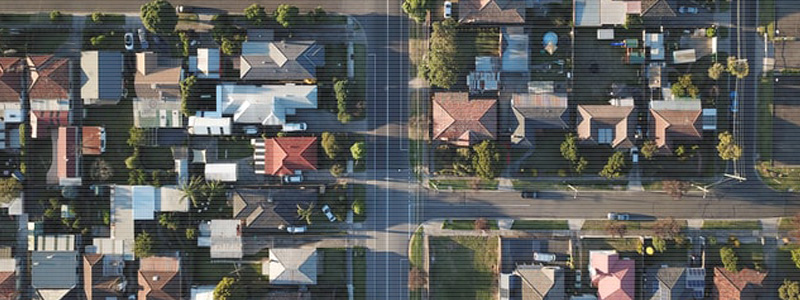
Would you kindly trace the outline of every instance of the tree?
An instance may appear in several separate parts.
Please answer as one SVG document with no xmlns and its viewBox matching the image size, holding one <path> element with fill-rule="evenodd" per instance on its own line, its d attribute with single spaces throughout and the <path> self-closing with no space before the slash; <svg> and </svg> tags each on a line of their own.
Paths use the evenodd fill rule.
<svg viewBox="0 0 800 300">
<path fill-rule="evenodd" d="M 151 32 L 159 34 L 169 34 L 173 32 L 178 21 L 177 14 L 172 4 L 165 0 L 153 0 L 141 6 L 141 15 L 140 15 L 143 25 Z"/>
<path fill-rule="evenodd" d="M 676 236 L 680 235 L 682 229 L 680 224 L 672 218 L 671 218 L 657 220 L 653 225 L 653 228 L 655 236 L 665 239 L 670 239 Z"/>
<path fill-rule="evenodd" d="M 612 179 L 617 178 L 621 176 L 621 170 L 625 165 L 625 157 L 623 152 L 615 152 L 608 160 L 607 164 L 604 167 L 599 173 L 599 175 L 604 177 L 608 179 Z"/>
<path fill-rule="evenodd" d="M 366 151 L 365 142 L 361 141 L 355 143 L 350 147 L 350 151 L 353 158 L 354 159 L 358 161 L 364 158 L 366 154 Z"/>
<path fill-rule="evenodd" d="M 715 62 L 708 70 L 708 77 L 713 80 L 718 80 L 721 76 L 724 71 L 725 73 L 725 68 L 721 63 L 717 62 Z"/>
<path fill-rule="evenodd" d="M 144 172 L 140 169 L 133 169 L 128 172 L 129 177 L 128 178 L 128 184 L 131 185 L 145 185 L 146 183 L 146 177 Z"/>
<path fill-rule="evenodd" d="M 699 89 L 693 84 L 692 79 L 692 74 L 687 74 L 680 77 L 679 78 L 677 83 L 673 83 L 671 89 L 673 96 L 678 97 L 684 97 L 688 96 L 692 98 L 697 98 L 699 95 Z"/>
<path fill-rule="evenodd" d="M 338 118 L 340 122 L 345 123 L 349 122 L 350 118 L 348 111 L 347 103 L 349 94 L 349 80 L 340 80 L 335 82 L 334 87 L 335 94 L 337 101 Z"/>
<path fill-rule="evenodd" d="M 486 140 L 472 147 L 475 154 L 473 157 L 472 164 L 476 174 L 479 178 L 490 180 L 496 177 L 497 170 L 500 159 L 500 154 L 496 149 L 495 144 L 490 141 Z"/>
<path fill-rule="evenodd" d="M 612 237 L 617 236 L 621 238 L 624 236 L 627 231 L 627 227 L 626 224 L 618 221 L 610 221 L 610 222 L 606 224 L 606 229 L 605 227 L 606 232 L 610 234 Z"/>
<path fill-rule="evenodd" d="M 180 82 L 181 96 L 181 110 L 183 114 L 187 117 L 191 116 L 195 111 L 189 107 L 189 102 L 193 95 L 194 90 L 194 86 L 197 80 L 196 76 L 193 75 L 186 78 Z"/>
<path fill-rule="evenodd" d="M 131 156 L 127 157 L 124 161 L 127 169 L 137 169 L 139 162 L 138 160 L 139 152 L 138 148 L 134 148 L 134 150 Z"/>
<path fill-rule="evenodd" d="M 791 281 L 785 278 L 783 284 L 779 288 L 779 296 L 781 300 L 800 300 L 800 283 L 796 281 Z"/>
<path fill-rule="evenodd" d="M 412 19 L 418 23 L 424 23 L 427 12 L 427 5 L 426 0 L 405 0 L 402 6 L 403 11 Z"/>
<path fill-rule="evenodd" d="M 319 23 L 323 21 L 324 21 L 327 16 L 327 14 L 325 10 L 324 10 L 322 6 L 318 6 L 313 10 L 308 12 L 308 14 L 311 19 L 313 23 Z"/>
<path fill-rule="evenodd" d="M 743 151 L 741 146 L 735 143 L 734 136 L 730 132 L 726 131 L 718 134 L 718 138 L 719 142 L 717 146 L 718 153 L 719 157 L 725 160 L 738 160 L 741 156 Z"/>
<path fill-rule="evenodd" d="M 456 60 L 459 56 L 456 40 L 458 22 L 452 19 L 447 20 L 433 24 L 433 32 L 430 39 L 430 51 L 423 56 L 423 61 L 420 65 L 420 74 L 432 84 L 443 88 L 448 89 L 458 80 L 459 70 L 459 62 Z"/>
<path fill-rule="evenodd" d="M 152 250 L 152 239 L 148 232 L 143 232 L 136 236 L 135 240 L 134 251 L 136 258 L 144 258 L 149 257 L 153 255 Z"/>
<path fill-rule="evenodd" d="M 653 158 L 654 155 L 658 148 L 656 143 L 657 142 L 648 140 L 644 142 L 640 151 L 643 157 L 649 160 Z"/>
<path fill-rule="evenodd" d="M 792 261 L 794 262 L 796 267 L 799 268 L 800 268 L 800 248 L 796 248 L 791 250 Z"/>
<path fill-rule="evenodd" d="M 365 208 L 365 203 L 363 199 L 359 199 L 355 201 L 354 201 L 351 208 L 352 208 L 354 214 L 359 215 L 360 215 L 364 212 Z"/>
<path fill-rule="evenodd" d="M 489 225 L 487 219 L 482 217 L 475 220 L 473 226 L 474 224 L 474 229 L 477 231 L 482 231 L 487 230 L 489 229 Z"/>
<path fill-rule="evenodd" d="M 329 170 L 332 176 L 337 177 L 339 177 L 346 171 L 344 166 L 343 165 L 339 163 L 334 163 Z"/>
<path fill-rule="evenodd" d="M 204 183 L 202 178 L 198 176 L 193 176 L 189 181 L 179 186 L 179 190 L 183 193 L 180 201 L 183 201 L 187 199 L 191 201 L 193 207 L 198 207 L 199 203 L 199 198 L 202 193 L 201 189 L 203 188 Z"/>
<path fill-rule="evenodd" d="M 254 25 L 260 25 L 264 23 L 267 19 L 267 15 L 265 10 L 263 6 L 255 3 L 245 8 L 244 13 L 246 19 L 250 21 Z"/>
<path fill-rule="evenodd" d="M 576 162 L 579 158 L 578 159 L 577 137 L 572 133 L 567 133 L 564 140 L 561 144 L 560 149 L 561 155 L 568 161 L 572 163 Z"/>
<path fill-rule="evenodd" d="M 682 198 L 684 194 L 688 191 L 689 184 L 683 181 L 677 180 L 666 180 L 662 181 L 662 185 L 663 191 L 673 198 L 673 199 L 678 200 Z"/>
<path fill-rule="evenodd" d="M 102 35 L 95 36 L 90 38 L 90 42 L 92 46 L 96 47 L 100 47 L 104 42 L 106 38 L 106 36 L 101 34 Z"/>
<path fill-rule="evenodd" d="M 308 225 L 311 225 L 312 223 L 313 210 L 315 206 L 315 204 L 314 203 L 310 203 L 306 208 L 304 208 L 299 204 L 296 205 L 297 209 L 298 218 L 302 220 L 305 220 Z"/>
<path fill-rule="evenodd" d="M 324 151 L 327 157 L 332 160 L 336 158 L 340 150 L 340 148 L 337 142 L 335 134 L 328 132 L 323 132 L 321 138 L 321 143 Z"/>
<path fill-rule="evenodd" d="M 105 16 L 102 12 L 93 12 L 91 15 L 91 19 L 94 24 L 101 24 L 104 22 Z"/>
<path fill-rule="evenodd" d="M 194 240 L 196 237 L 196 229 L 192 228 L 186 228 L 185 233 L 186 239 L 189 240 Z"/>
<path fill-rule="evenodd" d="M 129 130 L 129 137 L 127 141 L 127 143 L 129 146 L 134 148 L 138 147 L 143 146 L 144 136 L 144 130 L 140 128 L 132 127 Z"/>
<path fill-rule="evenodd" d="M 224 277 L 217 285 L 214 290 L 213 295 L 215 300 L 223 300 L 236 299 L 232 297 L 234 286 L 237 282 L 236 278 L 230 277 Z"/>
<path fill-rule="evenodd" d="M 746 59 L 738 59 L 734 56 L 729 56 L 727 60 L 727 71 L 731 74 L 735 76 L 740 79 L 742 79 L 749 75 L 749 65 Z"/>
<path fill-rule="evenodd" d="M 427 276 L 424 270 L 420 269 L 421 268 L 414 266 L 409 272 L 408 284 L 411 291 L 416 291 L 425 286 L 427 282 Z"/>
<path fill-rule="evenodd" d="M 583 173 L 588 166 L 588 160 L 584 157 L 580 157 L 580 159 L 574 164 L 573 165 L 573 170 L 579 175 Z"/>
<path fill-rule="evenodd" d="M 104 159 L 98 158 L 92 164 L 90 172 L 90 176 L 92 180 L 102 181 L 101 182 L 109 180 L 114 174 L 113 168 Z"/>
<path fill-rule="evenodd" d="M 178 222 L 173 219 L 171 214 L 167 213 L 163 213 L 159 215 L 159 219 L 158 221 L 160 226 L 164 227 L 171 230 L 177 230 L 178 226 Z"/>
<path fill-rule="evenodd" d="M 720 255 L 723 265 L 725 269 L 731 272 L 738 272 L 738 258 L 735 252 L 732 248 L 728 247 L 724 247 L 720 249 Z"/>
<path fill-rule="evenodd" d="M 187 57 L 189 56 L 190 52 L 191 44 L 189 36 L 184 32 L 182 31 L 178 33 L 178 34 L 181 44 L 181 52 L 182 56 Z"/>
<path fill-rule="evenodd" d="M 653 248 L 660 253 L 663 253 L 667 248 L 667 244 L 665 239 L 657 237 L 654 237 L 652 240 Z"/>
<path fill-rule="evenodd" d="M 18 198 L 20 193 L 22 189 L 20 182 L 13 178 L 2 178 L 0 181 L 0 203 L 9 203 L 15 199 Z"/>
<path fill-rule="evenodd" d="M 276 9 L 273 15 L 277 23 L 281 24 L 284 28 L 288 28 L 295 25 L 299 11 L 297 7 L 286 4 L 280 4 Z"/>
</svg>

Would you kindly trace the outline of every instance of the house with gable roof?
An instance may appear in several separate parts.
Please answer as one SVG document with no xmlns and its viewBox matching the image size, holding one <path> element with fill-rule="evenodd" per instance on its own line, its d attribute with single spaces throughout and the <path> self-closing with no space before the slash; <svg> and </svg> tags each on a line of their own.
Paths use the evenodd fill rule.
<svg viewBox="0 0 800 300">
<path fill-rule="evenodd" d="M 317 170 L 317 152 L 318 150 L 316 137 L 276 137 L 262 140 L 254 139 L 250 141 L 254 148 L 254 155 L 255 173 L 276 176 L 283 176 L 295 174 L 295 172 L 305 170 Z"/>
<path fill-rule="evenodd" d="M 765 279 L 769 273 L 761 272 L 751 269 L 743 269 L 736 272 L 732 272 L 720 267 L 714 267 L 714 283 L 715 287 L 712 299 L 727 300 L 750 300 L 767 299 L 767 297 L 762 297 L 765 292 Z"/>
<path fill-rule="evenodd" d="M 317 250 L 313 248 L 269 248 L 269 260 L 262 262 L 262 273 L 269 276 L 269 282 L 273 285 L 316 285 L 317 281 Z"/>
<path fill-rule="evenodd" d="M 598 300 L 631 300 L 635 299 L 635 265 L 635 261 L 627 258 L 622 258 L 613 250 L 606 250 L 602 251 L 590 251 L 589 271 L 592 285 L 598 288 Z"/>
<path fill-rule="evenodd" d="M 226 83 L 217 85 L 217 102 L 215 116 L 232 116 L 233 123 L 242 124 L 285 125 L 287 115 L 294 115 L 297 109 L 317 109 L 317 86 L 288 84 L 284 85 L 239 85 Z"/>
<path fill-rule="evenodd" d="M 663 101 L 650 101 L 650 132 L 654 139 L 659 150 L 658 153 L 669 155 L 680 145 L 687 143 L 696 143 L 702 140 L 703 136 L 703 127 L 702 120 L 703 112 L 700 100 L 667 100 Z"/>
<path fill-rule="evenodd" d="M 524 147 L 533 147 L 536 143 L 536 134 L 551 130 L 565 130 L 570 128 L 567 124 L 569 120 L 568 99 L 565 90 L 557 89 L 555 82 L 529 82 L 529 89 L 528 93 L 516 93 L 512 94 L 511 106 L 517 121 L 517 126 L 511 137 L 511 142 L 516 145 Z"/>
<path fill-rule="evenodd" d="M 521 300 L 561 300 L 566 299 L 564 280 L 564 271 L 561 267 L 555 266 L 533 265 L 519 265 L 513 274 L 519 278 L 521 287 L 520 292 Z"/>
<path fill-rule="evenodd" d="M 439 140 L 459 146 L 470 146 L 485 140 L 495 140 L 497 136 L 497 99 L 470 99 L 467 92 L 440 92 L 433 95 L 433 139 Z"/>
<path fill-rule="evenodd" d="M 467 1 L 459 1 L 458 5 L 459 13 L 459 22 L 463 24 L 525 24 L 526 11 L 526 1 L 504 0 L 469 0 Z"/>
<path fill-rule="evenodd" d="M 234 189 L 230 200 L 233 208 L 233 218 L 239 220 L 243 221 L 243 230 L 258 232 L 265 231 L 270 232 L 279 231 L 283 231 L 285 227 L 298 225 L 302 222 L 297 213 L 297 205 L 305 206 L 318 200 L 318 191 L 310 189 Z"/>
<path fill-rule="evenodd" d="M 27 64 L 30 71 L 29 86 L 29 98 L 32 103 L 32 107 L 34 106 L 33 102 L 55 101 L 60 102 L 69 101 L 70 78 L 69 67 L 70 61 L 66 58 L 58 58 L 51 55 L 35 55 L 27 57 Z"/>
<path fill-rule="evenodd" d="M 240 79 L 247 81 L 300 81 L 310 79 L 316 79 L 316 68 L 324 66 L 325 62 L 325 48 L 314 41 L 286 40 L 280 41 L 268 41 L 263 39 L 249 40 L 242 44 L 242 54 L 240 58 Z"/>
<path fill-rule="evenodd" d="M 180 257 L 176 252 L 176 256 L 156 256 L 139 259 L 138 282 L 139 288 L 138 295 L 138 299 L 179 300 L 184 299 L 183 286 L 183 282 Z"/>
<path fill-rule="evenodd" d="M 634 109 L 633 100 L 627 100 L 611 101 L 612 105 L 577 105 L 578 114 L 577 123 L 577 136 L 580 141 L 608 145 L 613 148 L 629 148 L 634 146 L 633 141 L 636 120 L 632 113 Z"/>
<path fill-rule="evenodd" d="M 677 300 L 704 299 L 705 287 L 705 279 L 706 275 L 705 268 L 700 267 L 694 268 L 661 266 L 656 268 L 649 269 L 645 274 L 645 299 L 654 300 Z"/>
<path fill-rule="evenodd" d="M 17 260 L 14 258 L 8 257 L 0 258 L 0 300 L 15 300 L 19 296 L 19 292 L 17 288 L 17 282 L 18 278 L 16 270 Z"/>
<path fill-rule="evenodd" d="M 123 96 L 123 57 L 122 53 L 113 51 L 82 51 L 80 60 L 81 74 L 81 97 L 86 105 L 95 104 L 117 104 Z"/>
<path fill-rule="evenodd" d="M 108 255 L 87 253 L 82 257 L 83 267 L 83 289 L 87 300 L 104 300 L 110 298 L 120 298 L 125 297 L 123 293 L 127 284 L 123 271 L 125 266 L 122 256 L 116 255 Z"/>
</svg>

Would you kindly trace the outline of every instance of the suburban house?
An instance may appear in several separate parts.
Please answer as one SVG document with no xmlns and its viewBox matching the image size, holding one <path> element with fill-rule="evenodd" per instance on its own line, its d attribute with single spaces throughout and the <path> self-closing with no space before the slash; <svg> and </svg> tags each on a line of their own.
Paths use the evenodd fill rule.
<svg viewBox="0 0 800 300">
<path fill-rule="evenodd" d="M 645 299 L 654 300 L 675 300 L 704 299 L 706 268 L 696 268 L 674 267 L 663 266 L 661 267 L 652 269 L 645 273 L 646 277 Z"/>
<path fill-rule="evenodd" d="M 89 254 L 83 255 L 83 289 L 87 300 L 103 300 L 111 298 L 120 298 L 124 297 L 123 293 L 127 284 L 123 272 L 125 264 L 122 257 L 117 255 Z"/>
<path fill-rule="evenodd" d="M 229 118 L 206 117 L 190 116 L 188 119 L 188 133 L 192 135 L 231 135 L 231 119 Z"/>
<path fill-rule="evenodd" d="M 658 18 L 673 17 L 678 16 L 670 3 L 673 0 L 641 0 L 641 16 L 645 18 Z"/>
<path fill-rule="evenodd" d="M 634 109 L 633 100 L 629 99 L 622 100 L 616 99 L 611 101 L 611 105 L 578 105 L 577 130 L 578 139 L 587 142 L 608 145 L 613 148 L 629 148 L 634 146 L 633 141 L 636 120 L 632 113 Z"/>
<path fill-rule="evenodd" d="M 113 105 L 118 103 L 123 96 L 123 57 L 122 53 L 113 51 L 82 51 L 80 63 L 81 65 L 81 97 L 86 105 L 96 104 L 108 104 Z"/>
<path fill-rule="evenodd" d="M 252 139 L 251 143 L 254 147 L 254 155 L 255 173 L 276 176 L 283 176 L 295 174 L 299 171 L 306 170 L 317 170 L 318 145 L 317 147 L 317 137 L 276 137 L 262 140 Z"/>
<path fill-rule="evenodd" d="M 11 258 L 10 255 L 11 250 L 7 248 L 7 257 L 0 258 L 0 300 L 15 300 L 19 295 L 17 284 L 17 275 L 16 268 L 17 262 L 15 258 Z"/>
<path fill-rule="evenodd" d="M 243 255 L 242 248 L 242 233 L 245 221 L 236 219 L 232 220 L 218 220 L 205 221 L 199 225 L 198 247 L 210 247 L 210 257 L 213 259 L 241 259 Z"/>
<path fill-rule="evenodd" d="M 485 140 L 495 140 L 497 136 L 497 99 L 470 99 L 468 93 L 462 92 L 440 92 L 434 94 L 433 105 L 433 139 L 450 143 L 459 146 L 470 146 Z"/>
<path fill-rule="evenodd" d="M 183 281 L 181 267 L 180 256 L 177 254 L 173 256 L 155 256 L 140 259 L 139 265 L 138 278 L 139 291 L 138 292 L 138 299 L 178 300 L 183 299 Z"/>
<path fill-rule="evenodd" d="M 81 185 L 81 179 L 82 155 L 101 155 L 105 150 L 105 132 L 104 128 L 95 126 L 86 126 L 82 128 L 72 126 L 68 127 L 58 127 L 57 141 L 54 145 L 55 158 L 52 163 L 51 172 L 55 172 L 57 182 L 52 182 L 63 186 L 72 185 Z"/>
<path fill-rule="evenodd" d="M 501 69 L 503 72 L 516 73 L 529 73 L 529 38 L 528 34 L 524 32 L 524 27 L 514 26 L 516 27 L 503 27 L 500 44 L 501 59 L 502 65 Z"/>
<path fill-rule="evenodd" d="M 232 183 L 237 181 L 238 177 L 238 164 L 234 162 L 219 162 L 215 163 L 206 163 L 204 170 L 204 179 L 207 181 L 211 181 L 228 182 Z"/>
<path fill-rule="evenodd" d="M 61 110 L 41 111 L 35 110 L 30 112 L 31 138 L 43 138 L 50 137 L 51 133 L 60 127 L 69 125 L 69 110 Z"/>
<path fill-rule="evenodd" d="M 216 79 L 220 78 L 221 63 L 220 54 L 220 50 L 216 48 L 198 48 L 196 57 L 193 55 L 189 57 L 189 72 L 193 74 L 198 78 L 203 79 Z"/>
<path fill-rule="evenodd" d="M 268 41 L 260 39 L 242 42 L 242 53 L 240 57 L 240 79 L 248 81 L 299 81 L 316 79 L 316 68 L 324 66 L 325 62 L 325 48 L 314 41 Z"/>
<path fill-rule="evenodd" d="M 168 57 L 162 57 L 152 52 L 141 52 L 136 54 L 136 70 L 134 88 L 135 86 L 136 97 L 133 101 L 134 125 L 140 128 L 183 128 L 183 116 L 181 112 L 180 89 L 180 83 L 183 78 L 183 71 L 181 67 L 181 60 Z"/>
<path fill-rule="evenodd" d="M 527 264 L 529 265 L 518 265 L 513 274 L 517 277 L 519 282 L 518 291 L 519 299 L 524 300 L 561 300 L 566 299 L 564 280 L 564 271 L 561 267 L 555 266 L 548 266 Z"/>
<path fill-rule="evenodd" d="M 732 272 L 720 267 L 714 267 L 714 284 L 715 286 L 713 299 L 728 300 L 751 300 L 764 299 L 759 296 L 765 293 L 764 286 L 764 281 L 769 274 L 756 271 L 752 269 L 743 269 L 738 272 Z"/>
<path fill-rule="evenodd" d="M 466 1 L 458 1 L 459 22 L 463 24 L 521 24 L 525 23 L 525 14 L 526 5 L 525 1 L 501 0 L 470 0 Z"/>
<path fill-rule="evenodd" d="M 299 225 L 301 221 L 297 212 L 297 206 L 300 205 L 304 207 L 317 201 L 318 195 L 317 190 L 307 189 L 271 189 L 267 190 L 259 189 L 235 189 L 232 194 L 231 201 L 233 209 L 233 218 L 239 220 L 243 221 L 244 229 L 248 231 L 284 231 L 285 227 Z"/>
<path fill-rule="evenodd" d="M 19 141 L 19 131 L 14 124 L 18 124 L 22 122 L 21 100 L 22 86 L 22 80 L 24 73 L 25 62 L 22 58 L 2 57 L 0 60 L 0 115 L 3 117 L 0 120 L 0 149 L 13 148 L 20 148 Z"/>
<path fill-rule="evenodd" d="M 560 84 L 557 89 L 555 82 L 529 82 L 529 89 L 528 93 L 518 93 L 512 94 L 511 106 L 517 121 L 517 126 L 511 137 L 511 142 L 516 145 L 530 148 L 535 146 L 536 134 L 551 130 L 566 130 L 571 127 L 567 124 L 570 118 L 569 114 L 567 93 Z"/>
<path fill-rule="evenodd" d="M 286 124 L 286 116 L 295 114 L 297 109 L 317 109 L 317 86 L 288 84 L 284 85 L 238 85 L 227 83 L 217 85 L 217 115 L 232 116 L 234 123 L 243 124 L 282 125 Z"/>
<path fill-rule="evenodd" d="M 317 282 L 317 251 L 313 248 L 269 248 L 269 259 L 262 263 L 262 274 L 269 275 L 269 283 L 272 285 L 315 285 Z"/>
<path fill-rule="evenodd" d="M 70 76 L 69 69 L 70 61 L 66 58 L 57 58 L 52 55 L 39 55 L 35 56 L 27 56 L 27 63 L 30 71 L 29 86 L 29 91 L 28 95 L 33 108 L 35 102 L 65 102 L 69 100 Z"/>
<path fill-rule="evenodd" d="M 475 70 L 471 72 L 467 75 L 467 82 L 471 94 L 477 94 L 489 91 L 497 91 L 500 80 L 500 62 L 498 57 L 492 56 L 477 56 L 475 59 Z"/>
<path fill-rule="evenodd" d="M 115 185 L 111 190 L 110 212 L 111 218 L 111 238 L 95 238 L 93 243 L 98 254 L 108 254 L 121 255 L 128 261 L 134 260 L 133 248 L 135 240 L 135 233 L 134 222 L 141 220 L 155 220 L 155 212 L 187 212 L 189 208 L 189 199 L 183 199 L 183 193 L 175 186 L 164 186 L 160 187 L 146 186 Z"/>
<path fill-rule="evenodd" d="M 592 285 L 598 288 L 598 300 L 633 300 L 635 296 L 635 261 L 628 258 L 622 258 L 613 250 L 607 250 L 603 251 L 590 251 L 589 271 L 591 279 Z"/>
<path fill-rule="evenodd" d="M 574 22 L 576 27 L 601 27 L 605 25 L 611 25 L 613 26 L 626 24 L 627 14 L 642 14 L 642 1 L 599 0 L 573 0 L 574 14 Z"/>
<path fill-rule="evenodd" d="M 687 143 L 696 143 L 702 140 L 702 116 L 703 112 L 700 100 L 675 100 L 671 101 L 650 101 L 650 132 L 659 149 L 659 153 L 664 154 L 670 154 L 680 145 Z"/>
<path fill-rule="evenodd" d="M 78 253 L 75 249 L 75 235 L 46 235 L 35 237 L 36 244 L 30 257 L 31 285 L 40 299 L 49 300 L 72 299 L 67 297 L 78 284 Z"/>
</svg>

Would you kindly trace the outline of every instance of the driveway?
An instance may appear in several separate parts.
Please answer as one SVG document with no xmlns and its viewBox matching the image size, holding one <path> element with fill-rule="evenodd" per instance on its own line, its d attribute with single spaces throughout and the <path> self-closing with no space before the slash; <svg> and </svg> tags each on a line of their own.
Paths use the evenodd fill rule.
<svg viewBox="0 0 800 300">
<path fill-rule="evenodd" d="M 296 114 L 292 116 L 287 116 L 287 122 L 292 123 L 303 122 L 307 123 L 308 127 L 307 132 L 310 133 L 335 132 L 345 132 L 362 133 L 366 131 L 367 127 L 367 120 L 352 121 L 346 124 L 339 122 L 336 115 L 326 110 L 318 109 L 316 110 L 297 110 Z"/>
</svg>

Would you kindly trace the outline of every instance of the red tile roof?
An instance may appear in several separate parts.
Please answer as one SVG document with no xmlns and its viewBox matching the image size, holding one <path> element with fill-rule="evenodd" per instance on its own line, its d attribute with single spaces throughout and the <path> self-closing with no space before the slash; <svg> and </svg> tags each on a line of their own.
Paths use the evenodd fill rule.
<svg viewBox="0 0 800 300">
<path fill-rule="evenodd" d="M 652 124 L 655 132 L 655 140 L 659 148 L 664 147 L 668 149 L 672 148 L 674 142 L 679 141 L 693 141 L 702 139 L 701 120 L 702 110 L 659 110 L 651 109 L 654 124 Z"/>
<path fill-rule="evenodd" d="M 78 177 L 78 165 L 80 161 L 80 153 L 76 150 L 77 139 L 77 127 L 61 127 L 58 129 L 57 152 L 57 175 L 59 179 L 66 178 L 73 178 Z"/>
<path fill-rule="evenodd" d="M 497 99 L 469 99 L 469 93 L 451 92 L 435 93 L 433 103 L 433 133 L 434 139 L 448 141 L 457 145 L 468 146 L 484 140 L 494 140 L 497 135 Z"/>
<path fill-rule="evenodd" d="M 13 272 L 0 272 L 0 300 L 9 300 L 16 299 L 17 294 L 16 285 L 16 274 Z"/>
<path fill-rule="evenodd" d="M 621 259 L 617 253 L 591 253 L 592 267 L 596 274 L 592 278 L 592 285 L 598 287 L 598 300 L 633 300 L 635 289 L 635 261 L 627 259 Z"/>
<path fill-rule="evenodd" d="M 45 56 L 33 56 L 29 57 L 29 64 L 31 71 L 30 99 L 69 99 L 69 60 L 65 58 L 55 58 L 51 55 Z"/>
<path fill-rule="evenodd" d="M 177 300 L 182 298 L 181 286 L 182 282 L 180 274 L 180 262 L 178 258 L 174 257 L 148 257 L 140 260 L 140 266 L 138 274 L 138 283 L 140 287 L 138 299 L 157 300 Z"/>
<path fill-rule="evenodd" d="M 763 282 L 768 274 L 756 271 L 752 269 L 742 269 L 737 273 L 731 272 L 723 268 L 715 267 L 714 282 L 716 289 L 716 299 L 732 300 L 749 299 L 755 299 L 759 293 L 758 289 L 762 287 Z"/>
<path fill-rule="evenodd" d="M 16 102 L 20 101 L 20 94 L 22 90 L 21 82 L 24 69 L 24 65 L 21 58 L 3 57 L 0 60 L 0 102 Z"/>
<path fill-rule="evenodd" d="M 277 138 L 265 139 L 265 153 L 264 162 L 266 174 L 280 176 L 293 174 L 295 170 L 316 170 L 317 156 L 317 148 L 316 137 L 275 137 Z"/>
<path fill-rule="evenodd" d="M 60 126 L 68 125 L 68 111 L 31 111 L 31 125 L 32 129 L 31 134 L 33 138 L 49 137 L 50 130 L 58 128 Z"/>
</svg>

